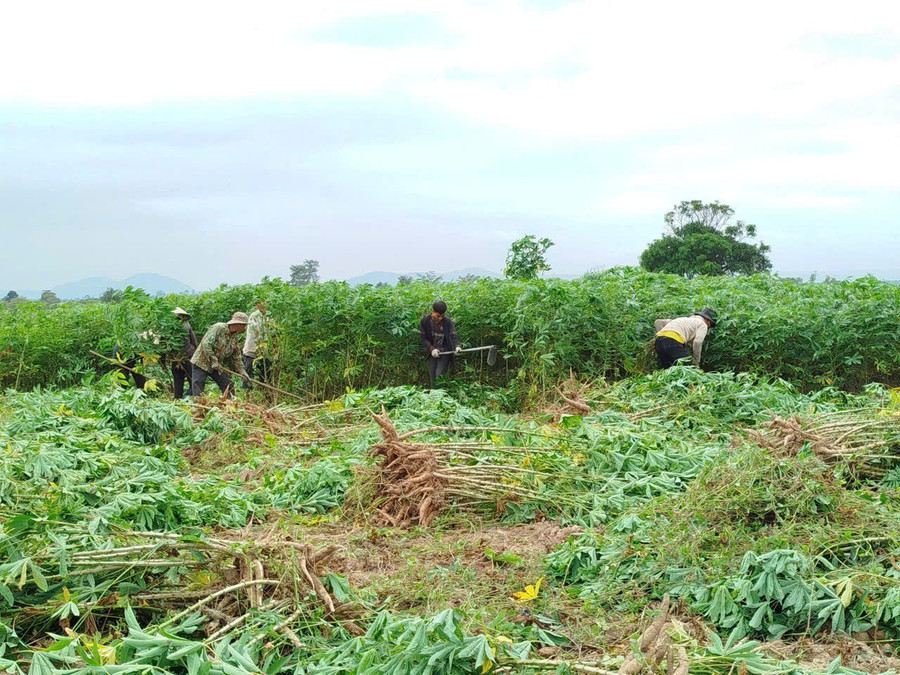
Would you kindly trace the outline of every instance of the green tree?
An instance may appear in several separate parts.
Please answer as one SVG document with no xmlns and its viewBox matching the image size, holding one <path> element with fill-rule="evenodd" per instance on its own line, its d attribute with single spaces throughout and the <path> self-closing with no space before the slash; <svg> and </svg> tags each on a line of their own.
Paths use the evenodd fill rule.
<svg viewBox="0 0 900 675">
<path fill-rule="evenodd" d="M 46 304 L 57 304 L 61 301 L 54 292 L 50 290 L 44 290 L 40 296 L 40 300 Z"/>
<path fill-rule="evenodd" d="M 301 265 L 292 265 L 290 268 L 291 275 L 290 284 L 294 286 L 302 286 L 319 281 L 318 268 L 319 270 L 319 262 L 312 259 L 305 259 Z"/>
<path fill-rule="evenodd" d="M 18 297 L 18 293 L 14 290 L 10 290 L 3 299 L 5 301 L 10 301 Z"/>
<path fill-rule="evenodd" d="M 407 274 L 403 274 L 398 277 L 397 281 L 397 285 L 408 285 L 413 281 L 412 276 Z"/>
<path fill-rule="evenodd" d="M 433 271 L 429 271 L 424 273 L 418 273 L 416 276 L 417 280 L 432 283 L 438 283 L 442 281 L 442 277 L 437 273 Z"/>
<path fill-rule="evenodd" d="M 772 266 L 767 254 L 771 248 L 762 242 L 755 244 L 746 241 L 757 236 L 757 226 L 738 220 L 732 223 L 734 209 L 717 201 L 707 204 L 697 200 L 683 201 L 664 216 L 668 232 L 650 244 L 640 257 L 640 265 L 648 271 L 672 273 L 690 278 L 700 275 L 727 275 L 750 274 L 768 271 Z"/>
<path fill-rule="evenodd" d="M 535 235 L 528 235 L 513 242 L 508 253 L 504 270 L 505 276 L 512 279 L 525 280 L 536 278 L 540 272 L 547 271 L 551 269 L 546 259 L 546 251 L 555 244 L 548 238 L 537 239 Z"/>
<path fill-rule="evenodd" d="M 123 293 L 121 290 L 109 287 L 100 295 L 99 299 L 101 302 L 108 303 L 119 303 L 122 299 Z"/>
</svg>

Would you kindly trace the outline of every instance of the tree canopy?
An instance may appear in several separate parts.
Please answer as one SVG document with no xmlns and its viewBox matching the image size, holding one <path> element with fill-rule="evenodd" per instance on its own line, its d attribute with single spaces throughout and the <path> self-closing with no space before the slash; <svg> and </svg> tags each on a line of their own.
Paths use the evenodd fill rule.
<svg viewBox="0 0 900 675">
<path fill-rule="evenodd" d="M 767 254 L 771 248 L 762 242 L 756 244 L 746 241 L 757 236 L 757 226 L 740 220 L 732 221 L 734 210 L 729 206 L 718 202 L 704 203 L 699 200 L 681 202 L 664 216 L 668 232 L 650 244 L 640 257 L 640 266 L 649 271 L 672 273 L 691 278 L 698 275 L 726 275 L 749 274 L 768 271 L 772 266 Z"/>
<path fill-rule="evenodd" d="M 109 286 L 99 297 L 99 301 L 106 303 L 116 303 L 121 301 L 123 296 L 123 291 Z"/>
<path fill-rule="evenodd" d="M 525 280 L 536 278 L 540 272 L 547 271 L 551 269 L 546 259 L 546 251 L 555 244 L 546 237 L 539 239 L 534 235 L 526 235 L 512 243 L 508 253 L 504 270 L 505 276 L 512 279 Z"/>
<path fill-rule="evenodd" d="M 291 275 L 290 284 L 294 286 L 302 286 L 319 281 L 318 268 L 319 270 L 319 262 L 312 259 L 305 259 L 301 265 L 292 265 L 290 268 Z"/>
</svg>

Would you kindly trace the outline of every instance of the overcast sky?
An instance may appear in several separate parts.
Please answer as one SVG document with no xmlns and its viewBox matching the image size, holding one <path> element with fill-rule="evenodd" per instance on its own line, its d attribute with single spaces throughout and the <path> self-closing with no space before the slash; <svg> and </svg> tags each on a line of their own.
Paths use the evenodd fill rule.
<svg viewBox="0 0 900 675">
<path fill-rule="evenodd" d="M 554 273 L 569 274 L 635 262 L 648 242 L 662 234 L 664 213 L 682 199 L 718 200 L 731 205 L 739 218 L 757 224 L 778 272 L 896 270 L 900 263 L 900 1 L 879 2 L 627 3 L 526 0 L 495 3 L 415 0 L 299 2 L 67 2 L 4 2 L 0 17 L 0 288 L 45 288 L 86 276 L 125 277 L 138 272 L 166 273 L 198 289 L 288 274 L 289 266 L 309 257 L 320 261 L 323 278 L 342 278 L 370 271 L 448 270 L 475 266 L 500 271 L 510 241 L 529 232 L 555 240 L 550 256 Z"/>
</svg>

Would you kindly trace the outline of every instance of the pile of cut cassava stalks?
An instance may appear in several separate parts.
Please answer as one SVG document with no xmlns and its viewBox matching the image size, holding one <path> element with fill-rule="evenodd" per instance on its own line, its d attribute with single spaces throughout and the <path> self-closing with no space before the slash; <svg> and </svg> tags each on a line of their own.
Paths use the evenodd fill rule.
<svg viewBox="0 0 900 675">
<path fill-rule="evenodd" d="M 383 408 L 381 414 L 371 414 L 381 430 L 382 440 L 371 447 L 371 454 L 382 459 L 376 466 L 374 484 L 376 520 L 382 524 L 400 527 L 430 524 L 449 501 L 457 508 L 492 506 L 502 511 L 507 502 L 530 501 L 539 504 L 545 502 L 575 504 L 574 498 L 557 491 L 547 490 L 563 477 L 560 473 L 533 469 L 534 459 L 553 453 L 551 449 L 531 446 L 503 445 L 484 438 L 488 434 L 527 434 L 532 432 L 492 427 L 465 426 L 451 427 L 429 427 L 400 434 Z M 438 433 L 451 438 L 436 442 L 415 442 L 412 437 Z M 465 437 L 480 436 L 476 441 Z"/>
<path fill-rule="evenodd" d="M 748 431 L 757 443 L 776 452 L 792 456 L 806 448 L 827 463 L 841 463 L 847 465 L 854 474 L 861 478 L 880 478 L 893 468 L 900 465 L 900 414 L 890 411 L 871 411 L 850 410 L 825 414 L 805 420 L 797 416 L 786 418 L 774 414 L 771 420 L 762 423 L 762 429 Z"/>
</svg>

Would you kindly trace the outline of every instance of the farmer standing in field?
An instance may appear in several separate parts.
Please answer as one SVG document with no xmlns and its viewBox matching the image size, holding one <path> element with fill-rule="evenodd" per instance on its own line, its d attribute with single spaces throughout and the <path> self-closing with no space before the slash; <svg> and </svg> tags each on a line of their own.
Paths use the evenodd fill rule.
<svg viewBox="0 0 900 675">
<path fill-rule="evenodd" d="M 434 387 L 436 380 L 446 374 L 452 362 L 453 354 L 441 354 L 441 352 L 461 352 L 461 347 L 454 323 L 449 317 L 445 316 L 447 308 L 445 301 L 435 301 L 429 314 L 423 316 L 419 323 L 420 337 L 426 353 L 430 387 Z"/>
<path fill-rule="evenodd" d="M 198 346 L 198 340 L 189 322 L 191 315 L 179 306 L 171 311 L 181 320 L 185 333 L 181 352 L 173 358 L 171 366 L 174 384 L 174 398 L 179 399 L 183 398 L 186 384 L 188 393 L 191 394 L 192 380 L 192 368 L 191 360 Z"/>
<path fill-rule="evenodd" d="M 702 345 L 709 329 L 716 325 L 715 313 L 711 308 L 707 307 L 691 316 L 681 317 L 671 320 L 660 319 L 655 322 L 655 327 L 657 331 L 654 345 L 661 368 L 669 368 L 681 359 L 692 357 L 694 364 L 700 366 Z"/>
<path fill-rule="evenodd" d="M 245 312 L 235 312 L 227 323 L 220 322 L 212 325 L 202 339 L 191 360 L 193 366 L 192 373 L 191 394 L 196 397 L 203 393 L 207 377 L 211 377 L 223 393 L 229 394 L 232 387 L 231 377 L 221 368 L 228 366 L 246 381 L 247 377 L 241 358 L 241 348 L 234 334 L 245 331 L 249 318 Z"/>
<path fill-rule="evenodd" d="M 254 302 L 255 310 L 250 313 L 242 352 L 243 366 L 250 379 L 254 377 L 254 362 L 257 356 L 258 345 L 266 340 L 266 332 L 265 328 L 266 318 L 266 308 L 264 300 L 258 299 Z M 249 389 L 251 385 L 249 379 L 244 382 L 244 388 Z M 266 366 L 263 365 L 263 380 L 265 377 Z"/>
</svg>

